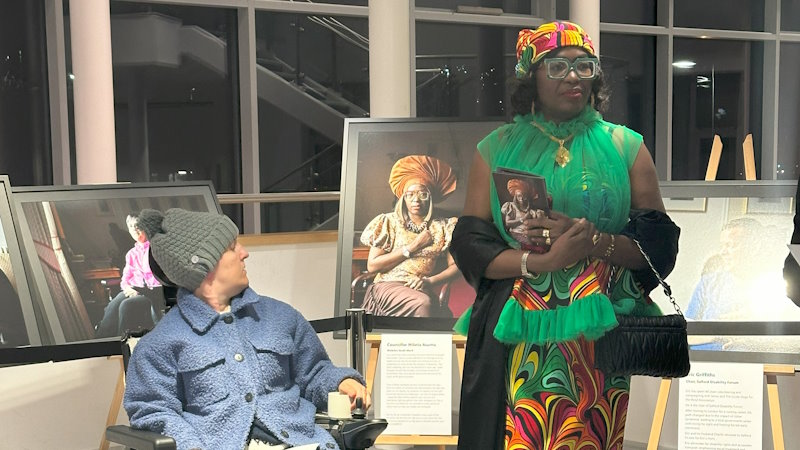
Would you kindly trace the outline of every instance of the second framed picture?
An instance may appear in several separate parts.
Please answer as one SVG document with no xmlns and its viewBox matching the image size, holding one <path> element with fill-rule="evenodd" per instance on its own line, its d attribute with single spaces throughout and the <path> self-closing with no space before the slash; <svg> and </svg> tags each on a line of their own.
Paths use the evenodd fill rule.
<svg viewBox="0 0 800 450">
<path fill-rule="evenodd" d="M 425 319 L 459 317 L 474 301 L 475 292 L 462 277 L 449 254 L 450 240 L 465 200 L 469 171 L 478 142 L 500 125 L 500 121 L 458 121 L 406 119 L 347 119 L 345 126 L 341 203 L 340 208 L 336 314 L 341 315 L 349 307 L 362 307 L 374 315 L 420 319 L 414 329 L 424 328 Z M 403 253 L 403 261 L 392 261 L 384 256 Z"/>
<path fill-rule="evenodd" d="M 128 330 L 153 327 L 164 313 L 166 304 L 163 288 L 150 270 L 148 260 L 149 241 L 137 227 L 138 212 L 148 207 L 163 211 L 175 207 L 196 211 L 221 212 L 213 187 L 207 182 L 195 183 L 157 183 L 13 188 L 12 195 L 15 219 L 25 253 L 25 262 L 32 279 L 33 295 L 42 316 L 42 331 L 49 343 L 58 344 L 122 336 Z"/>
</svg>

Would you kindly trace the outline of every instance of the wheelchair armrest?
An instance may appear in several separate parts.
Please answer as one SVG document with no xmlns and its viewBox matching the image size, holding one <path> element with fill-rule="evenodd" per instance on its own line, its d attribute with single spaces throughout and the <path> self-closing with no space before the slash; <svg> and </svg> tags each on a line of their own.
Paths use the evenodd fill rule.
<svg viewBox="0 0 800 450">
<path fill-rule="evenodd" d="M 105 433 L 108 441 L 139 450 L 176 450 L 176 445 L 174 439 L 159 433 L 143 430 L 139 430 L 123 425 L 115 425 L 107 427 Z"/>
<path fill-rule="evenodd" d="M 385 419 L 359 419 L 355 418 L 349 419 L 335 419 L 323 414 L 318 413 L 315 417 L 316 423 L 329 432 L 334 438 L 342 449 L 353 450 L 361 450 L 366 449 L 374 445 L 376 439 L 381 434 L 388 424 Z"/>
</svg>

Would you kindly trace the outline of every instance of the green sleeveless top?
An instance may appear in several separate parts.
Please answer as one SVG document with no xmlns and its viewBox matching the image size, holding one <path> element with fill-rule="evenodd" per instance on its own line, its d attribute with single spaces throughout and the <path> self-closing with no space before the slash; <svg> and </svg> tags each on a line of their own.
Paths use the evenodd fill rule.
<svg viewBox="0 0 800 450">
<path fill-rule="evenodd" d="M 580 115 L 570 121 L 558 125 L 544 120 L 541 114 L 534 115 L 516 116 L 513 122 L 496 129 L 478 144 L 478 150 L 493 172 L 498 166 L 526 171 L 545 177 L 548 193 L 553 199 L 552 209 L 574 218 L 583 217 L 592 222 L 601 231 L 618 234 L 627 222 L 630 206 L 630 184 L 628 172 L 632 166 L 643 140 L 641 135 L 627 128 L 604 121 L 599 113 L 588 105 Z M 571 161 L 562 167 L 555 163 L 555 155 L 559 145 L 534 125 L 534 121 L 555 138 L 562 139 L 574 136 L 564 144 L 569 150 Z M 503 223 L 497 196 L 497 188 L 492 180 L 491 185 L 492 211 L 494 223 Z M 506 240 L 517 249 L 519 244 L 501 227 L 497 227 Z"/>
<path fill-rule="evenodd" d="M 587 218 L 601 231 L 618 235 L 628 221 L 631 197 L 629 173 L 643 140 L 641 135 L 625 127 L 604 121 L 599 113 L 589 105 L 574 119 L 558 124 L 544 120 L 541 114 L 516 115 L 513 122 L 499 127 L 482 140 L 476 147 L 492 171 L 500 167 L 526 171 L 545 177 L 547 192 L 553 199 L 552 209 L 573 218 Z M 658 307 L 646 298 L 627 269 L 617 268 L 613 293 L 609 296 L 599 290 L 585 296 L 572 290 L 584 280 L 588 282 L 608 273 L 605 262 L 590 258 L 582 263 L 526 282 L 536 298 L 563 297 L 568 304 L 548 309 L 541 300 L 541 310 L 532 310 L 520 305 L 520 287 L 517 283 L 494 331 L 495 338 L 504 343 L 562 341 L 582 336 L 594 340 L 618 324 L 613 314 L 660 315 Z M 494 180 L 490 184 L 491 208 L 494 224 L 504 224 Z M 562 167 L 554 159 L 560 144 L 550 137 L 565 140 L 564 145 L 569 151 L 570 161 Z M 453 328 L 459 333 L 466 334 L 471 313 L 469 308 Z M 511 247 L 520 247 L 501 225 L 496 227 Z"/>
</svg>

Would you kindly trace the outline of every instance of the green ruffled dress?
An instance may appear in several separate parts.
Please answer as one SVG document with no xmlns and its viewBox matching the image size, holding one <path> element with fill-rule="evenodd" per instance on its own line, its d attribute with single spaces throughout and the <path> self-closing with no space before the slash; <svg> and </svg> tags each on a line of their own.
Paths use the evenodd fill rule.
<svg viewBox="0 0 800 450">
<path fill-rule="evenodd" d="M 628 269 L 616 268 L 612 294 L 605 292 L 613 270 L 603 259 L 588 258 L 560 271 L 540 273 L 533 279 L 518 278 L 494 330 L 495 338 L 511 346 L 507 366 L 506 448 L 521 449 L 621 449 L 628 401 L 629 378 L 607 377 L 594 366 L 594 340 L 618 324 L 614 314 L 661 315 L 660 308 L 646 297 Z M 478 150 L 492 171 L 499 167 L 523 170 L 543 176 L 553 200 L 553 209 L 574 218 L 587 218 L 601 231 L 616 234 L 625 227 L 630 209 L 630 182 L 628 173 L 642 144 L 642 136 L 622 126 L 604 121 L 598 112 L 588 106 L 573 120 L 556 125 L 539 115 L 516 116 L 514 121 L 495 130 L 478 144 Z M 554 161 L 559 145 L 546 134 L 565 140 L 571 159 L 563 168 Z M 503 224 L 496 188 L 492 181 L 491 190 L 493 222 Z M 469 309 L 457 322 L 455 330 L 466 335 L 470 313 Z M 518 248 L 518 244 L 500 225 L 498 229 L 510 246 Z M 532 123 L 540 124 L 545 133 Z"/>
</svg>

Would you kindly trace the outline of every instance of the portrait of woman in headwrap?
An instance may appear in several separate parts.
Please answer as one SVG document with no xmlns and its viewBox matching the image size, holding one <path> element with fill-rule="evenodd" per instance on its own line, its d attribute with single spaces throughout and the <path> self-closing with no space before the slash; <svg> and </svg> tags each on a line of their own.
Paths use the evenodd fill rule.
<svg viewBox="0 0 800 450">
<path fill-rule="evenodd" d="M 510 201 L 504 203 L 501 208 L 505 226 L 510 235 L 518 241 L 522 243 L 531 243 L 527 235 L 528 228 L 524 222 L 527 218 L 544 217 L 544 211 L 531 208 L 532 202 L 539 196 L 531 184 L 523 180 L 517 178 L 513 178 L 508 181 L 507 186 L 508 193 L 512 196 Z"/>
<path fill-rule="evenodd" d="M 450 315 L 450 311 L 439 311 L 434 289 L 458 275 L 458 269 L 449 253 L 450 241 L 458 218 L 438 218 L 434 216 L 434 204 L 440 202 L 456 189 L 456 178 L 451 167 L 446 163 L 434 157 L 419 155 L 412 155 L 397 160 L 390 171 L 389 186 L 397 199 L 394 211 L 380 214 L 369 222 L 359 240 L 370 248 L 367 263 L 368 272 L 377 272 L 373 284 L 369 286 L 365 295 L 364 308 L 375 315 L 390 316 L 427 317 L 443 314 Z"/>
</svg>

